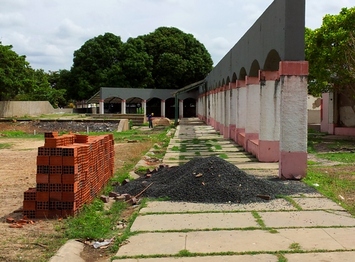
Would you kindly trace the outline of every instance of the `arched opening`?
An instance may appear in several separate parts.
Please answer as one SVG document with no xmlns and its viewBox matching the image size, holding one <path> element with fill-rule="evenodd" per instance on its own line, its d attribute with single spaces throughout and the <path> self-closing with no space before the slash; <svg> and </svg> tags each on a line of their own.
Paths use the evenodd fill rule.
<svg viewBox="0 0 355 262">
<path fill-rule="evenodd" d="M 147 102 L 146 109 L 146 113 L 149 114 L 154 113 L 154 116 L 161 116 L 161 100 L 159 98 L 153 97 L 155 98 L 150 98 Z"/>
<path fill-rule="evenodd" d="M 142 108 L 142 99 L 138 97 L 133 97 L 126 100 L 126 113 L 129 114 L 141 114 L 143 113 Z"/>
<path fill-rule="evenodd" d="M 121 105 L 122 99 L 118 97 L 109 97 L 104 100 L 104 113 L 113 114 L 121 113 Z"/>
<path fill-rule="evenodd" d="M 169 99 L 165 100 L 165 116 L 170 119 L 174 119 L 175 117 L 175 99 L 173 98 L 167 98 Z"/>
<path fill-rule="evenodd" d="M 196 117 L 196 100 L 193 98 L 185 98 L 183 102 L 183 117 L 185 118 L 192 117 Z"/>
</svg>

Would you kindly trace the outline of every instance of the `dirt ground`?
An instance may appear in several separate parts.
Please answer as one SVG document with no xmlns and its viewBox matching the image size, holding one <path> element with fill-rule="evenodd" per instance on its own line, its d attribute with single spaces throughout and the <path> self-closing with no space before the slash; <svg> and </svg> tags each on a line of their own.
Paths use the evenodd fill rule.
<svg viewBox="0 0 355 262">
<path fill-rule="evenodd" d="M 16 222 L 23 218 L 22 210 L 24 192 L 29 188 L 36 186 L 36 159 L 39 147 L 44 145 L 44 138 L 40 140 L 36 139 L 22 139 L 0 137 L 0 144 L 9 144 L 10 148 L 0 150 L 0 212 L 1 219 L 0 228 L 2 244 L 0 251 L 0 261 L 49 261 L 49 246 L 40 243 L 55 243 L 60 246 L 63 243 L 56 243 L 57 239 L 56 236 L 60 236 L 60 230 L 62 222 L 59 220 L 33 220 L 34 224 L 24 224 L 22 228 L 9 228 L 10 224 L 5 220 L 12 217 Z M 143 150 L 147 150 L 149 145 L 142 143 L 123 143 L 121 144 L 115 144 L 115 170 L 123 166 L 126 161 Z M 87 262 L 94 262 L 107 261 L 108 256 L 105 250 L 95 250 L 90 246 L 86 246 L 83 256 Z M 22 124 L 6 123 L 0 122 L 0 130 L 19 130 L 31 133 L 33 127 Z M 38 134 L 44 130 L 37 130 Z M 119 152 L 127 152 L 124 154 Z"/>
</svg>

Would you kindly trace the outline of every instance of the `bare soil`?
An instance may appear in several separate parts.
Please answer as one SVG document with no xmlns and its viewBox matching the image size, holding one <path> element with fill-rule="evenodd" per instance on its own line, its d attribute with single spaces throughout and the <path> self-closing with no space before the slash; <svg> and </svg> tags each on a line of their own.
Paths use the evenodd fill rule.
<svg viewBox="0 0 355 262">
<path fill-rule="evenodd" d="M 5 221 L 10 218 L 19 221 L 23 218 L 22 211 L 24 191 L 32 187 L 36 187 L 36 158 L 38 154 L 38 147 L 44 146 L 44 138 L 40 140 L 36 139 L 23 139 L 0 137 L 0 144 L 7 144 L 11 147 L 7 149 L 0 149 L 0 214 L 1 218 L 0 223 L 0 228 L 2 244 L 0 251 L 0 261 L 48 261 L 53 254 L 63 243 L 57 241 L 62 237 L 62 232 L 63 224 L 62 220 L 40 220 L 26 221 L 31 223 L 25 223 L 22 228 L 10 228 L 10 224 Z M 115 170 L 119 169 L 128 161 L 141 155 L 141 152 L 150 149 L 152 145 L 146 141 L 141 143 L 125 143 L 115 144 Z M 111 254 L 105 249 L 95 249 L 90 245 L 86 246 L 82 256 L 87 262 L 96 262 L 107 261 Z M 33 128 L 32 124 L 0 122 L 0 130 L 23 131 L 29 133 L 33 133 Z M 128 218 L 134 210 L 128 208 L 121 218 Z M 37 130 L 38 133 L 49 132 L 48 130 Z"/>
</svg>

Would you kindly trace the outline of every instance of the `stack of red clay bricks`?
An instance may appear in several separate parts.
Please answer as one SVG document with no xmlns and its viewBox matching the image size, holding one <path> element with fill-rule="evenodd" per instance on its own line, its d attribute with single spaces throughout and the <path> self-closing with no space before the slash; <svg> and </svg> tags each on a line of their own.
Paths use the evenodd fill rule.
<svg viewBox="0 0 355 262">
<path fill-rule="evenodd" d="M 30 188 L 24 192 L 23 211 L 23 215 L 29 218 L 53 218 L 75 216 L 83 205 L 89 203 L 97 196 L 113 175 L 114 163 L 114 141 L 112 135 L 91 136 L 72 134 L 58 136 L 58 132 L 52 132 L 50 133 L 45 133 L 45 145 L 38 148 L 36 182 L 36 188 Z"/>
</svg>

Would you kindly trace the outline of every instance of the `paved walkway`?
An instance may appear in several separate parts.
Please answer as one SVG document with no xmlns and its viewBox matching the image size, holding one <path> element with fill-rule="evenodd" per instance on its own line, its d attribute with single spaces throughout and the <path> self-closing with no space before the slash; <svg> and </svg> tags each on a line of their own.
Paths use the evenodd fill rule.
<svg viewBox="0 0 355 262">
<path fill-rule="evenodd" d="M 208 204 L 167 202 L 151 201 L 142 209 L 131 227 L 131 232 L 136 233 L 128 239 L 128 243 L 120 247 L 113 261 L 138 262 L 166 262 L 173 261 L 186 262 L 239 261 L 243 262 L 256 261 L 354 261 L 355 253 L 355 220 L 340 206 L 319 194 L 293 195 L 286 199 L 277 199 L 263 203 L 241 204 Z M 182 120 L 169 146 L 163 162 L 171 166 L 186 162 L 196 156 L 219 155 L 248 173 L 260 176 L 278 176 L 278 163 L 267 164 L 259 163 L 252 156 L 230 141 L 225 139 L 211 128 L 195 118 Z"/>
</svg>

